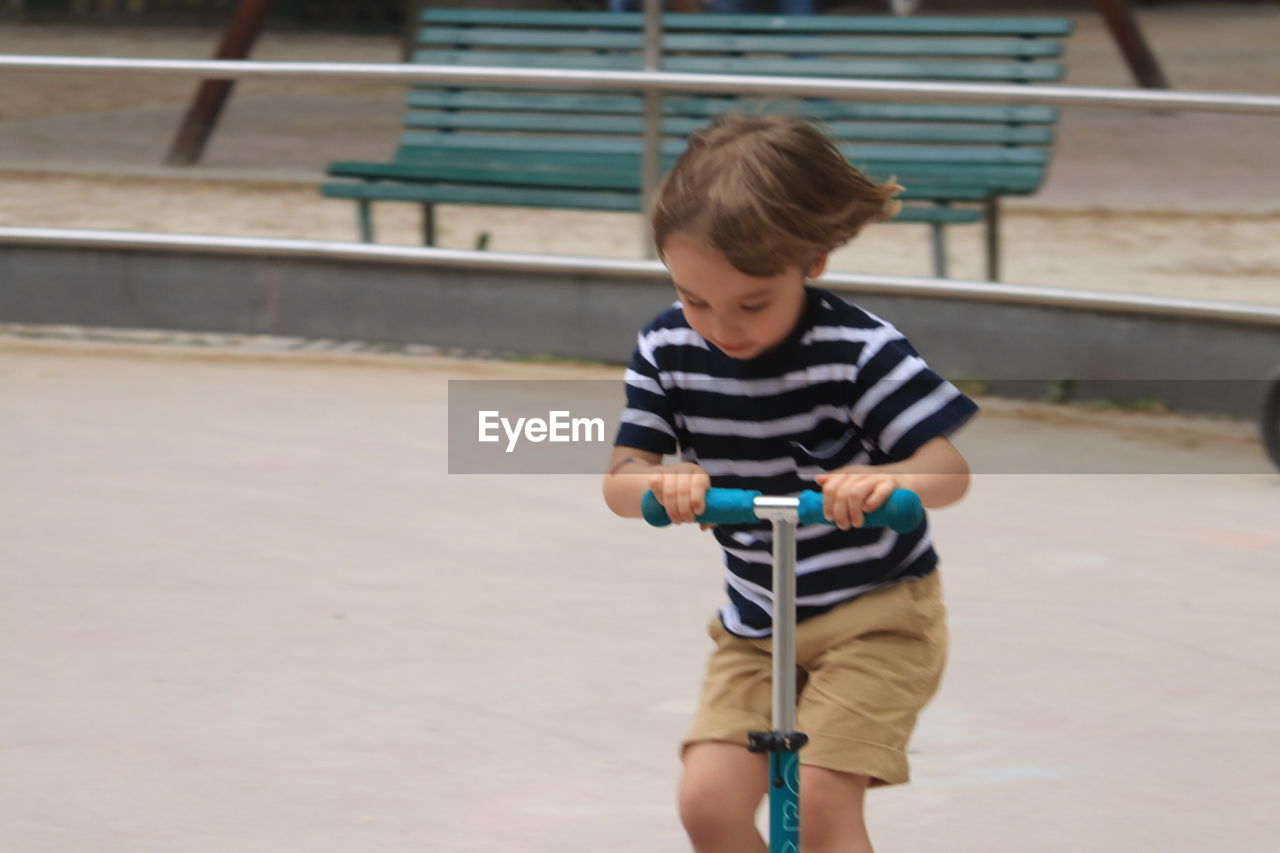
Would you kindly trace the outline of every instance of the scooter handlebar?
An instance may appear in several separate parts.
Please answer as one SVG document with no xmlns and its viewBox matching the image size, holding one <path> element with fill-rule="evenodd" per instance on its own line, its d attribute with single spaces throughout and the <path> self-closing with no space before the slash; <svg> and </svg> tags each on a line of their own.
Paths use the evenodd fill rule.
<svg viewBox="0 0 1280 853">
<path fill-rule="evenodd" d="M 761 491 L 712 488 L 705 493 L 705 509 L 696 519 L 703 524 L 744 524 L 758 521 L 754 507 L 755 498 L 761 496 Z M 896 489 L 881 507 L 865 516 L 863 527 L 886 527 L 901 533 L 909 532 L 919 527 L 924 517 L 923 507 L 918 496 L 910 490 Z M 799 494 L 798 516 L 800 524 L 834 523 L 824 518 L 822 493 L 810 490 Z M 647 491 L 642 500 L 642 512 L 645 520 L 652 526 L 661 527 L 669 525 L 671 521 L 666 509 L 660 504 L 652 491 Z"/>
</svg>

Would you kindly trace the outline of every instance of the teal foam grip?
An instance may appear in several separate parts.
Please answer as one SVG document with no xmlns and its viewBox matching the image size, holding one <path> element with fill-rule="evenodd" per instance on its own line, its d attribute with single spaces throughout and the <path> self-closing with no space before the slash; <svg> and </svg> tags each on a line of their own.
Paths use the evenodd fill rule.
<svg viewBox="0 0 1280 853">
<path fill-rule="evenodd" d="M 874 511 L 865 515 L 863 527 L 886 527 L 900 533 L 910 532 L 918 528 L 924 520 L 924 511 L 920 499 L 914 492 L 904 489 L 896 489 L 881 507 Z M 798 517 L 801 524 L 834 524 L 823 516 L 823 495 L 819 492 L 810 490 L 802 493 L 799 497 Z"/>
<path fill-rule="evenodd" d="M 757 521 L 754 509 L 754 499 L 762 494 L 758 491 L 733 489 L 711 488 L 705 494 L 705 511 L 696 518 L 699 522 L 705 524 L 745 524 Z M 663 527 L 672 523 L 666 510 L 658 501 L 652 491 L 647 491 L 642 500 L 642 513 L 646 522 L 655 527 Z"/>
<path fill-rule="evenodd" d="M 701 524 L 745 524 L 755 522 L 754 499 L 761 495 L 759 491 L 713 488 L 707 490 L 705 497 L 705 511 L 696 518 Z M 924 520 L 924 510 L 918 496 L 909 490 L 899 489 L 894 491 L 881 507 L 865 516 L 863 527 L 886 527 L 903 534 L 917 529 Z M 824 518 L 822 493 L 810 490 L 799 494 L 798 519 L 801 524 L 834 524 Z M 642 513 L 646 522 L 655 527 L 663 527 L 672 524 L 669 516 L 652 491 L 647 491 L 642 500 Z"/>
</svg>

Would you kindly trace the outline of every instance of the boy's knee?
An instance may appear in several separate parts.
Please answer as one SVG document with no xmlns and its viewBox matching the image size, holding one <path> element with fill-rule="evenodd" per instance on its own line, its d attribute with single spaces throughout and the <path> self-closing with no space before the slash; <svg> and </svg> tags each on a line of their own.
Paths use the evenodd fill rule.
<svg viewBox="0 0 1280 853">
<path fill-rule="evenodd" d="M 724 839 L 740 837 L 744 833 L 754 833 L 755 811 L 764 793 L 767 762 L 762 757 L 749 753 L 743 748 L 721 743 L 704 743 L 691 746 L 685 756 L 685 770 L 680 787 L 678 802 L 681 821 L 695 848 L 717 847 Z"/>
<path fill-rule="evenodd" d="M 722 783 L 704 782 L 682 786 L 679 797 L 679 810 L 681 821 L 691 841 L 698 846 L 737 834 L 754 823 L 755 805 L 751 804 L 737 791 Z"/>
<path fill-rule="evenodd" d="M 869 849 L 863 815 L 863 799 L 869 778 L 816 768 L 802 768 L 801 789 L 801 831 L 802 845 L 806 850 L 821 851 L 831 849 Z"/>
</svg>

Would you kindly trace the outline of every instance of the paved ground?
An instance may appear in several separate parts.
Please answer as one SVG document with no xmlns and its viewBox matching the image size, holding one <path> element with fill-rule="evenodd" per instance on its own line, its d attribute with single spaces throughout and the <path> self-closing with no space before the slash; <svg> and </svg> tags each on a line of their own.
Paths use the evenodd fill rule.
<svg viewBox="0 0 1280 853">
<path fill-rule="evenodd" d="M 691 529 L 656 531 L 612 517 L 600 502 L 596 477 L 483 477 L 446 474 L 446 379 L 467 376 L 603 376 L 596 370 L 331 354 L 303 356 L 186 348 L 5 340 L 0 347 L 0 623 L 0 831 L 5 848 L 26 853 L 314 853 L 358 850 L 547 853 L 684 850 L 674 813 L 675 743 L 687 720 L 708 643 L 700 628 L 720 597 L 713 543 Z M 1180 420 L 1163 432 L 1111 414 L 1084 421 L 995 404 L 961 441 L 975 460 L 1084 442 L 1121 472 L 1135 453 L 1160 454 L 1178 474 L 980 475 L 966 503 L 936 515 L 955 643 L 947 677 L 914 742 L 915 784 L 870 795 L 870 819 L 881 851 L 1272 851 L 1279 832 L 1280 677 L 1279 482 L 1241 425 Z"/>
</svg>

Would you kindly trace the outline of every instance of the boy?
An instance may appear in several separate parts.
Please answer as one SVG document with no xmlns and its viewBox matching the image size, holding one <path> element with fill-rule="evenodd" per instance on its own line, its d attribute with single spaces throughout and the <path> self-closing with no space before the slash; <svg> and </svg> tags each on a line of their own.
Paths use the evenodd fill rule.
<svg viewBox="0 0 1280 853">
<path fill-rule="evenodd" d="M 657 194 L 652 214 L 656 245 L 671 274 L 680 301 L 642 329 L 627 375 L 627 403 L 604 487 L 606 502 L 619 516 L 639 518 L 641 497 L 651 488 L 675 523 L 694 522 L 708 487 L 746 488 L 783 496 L 820 485 L 826 515 L 837 526 L 806 528 L 798 534 L 797 606 L 798 723 L 810 742 L 801 752 L 802 844 L 806 853 L 871 850 L 861 811 L 866 787 L 908 781 L 905 749 L 918 713 L 937 688 L 945 656 L 946 632 L 935 553 L 927 526 L 911 534 L 860 528 L 864 513 L 877 509 L 895 488 L 912 489 L 929 509 L 958 502 L 968 488 L 968 465 L 947 438 L 974 414 L 977 406 L 928 368 L 896 328 L 805 281 L 823 273 L 828 253 L 871 223 L 894 215 L 900 186 L 870 182 L 818 130 L 796 119 L 722 117 L 693 139 Z M 767 524 L 716 528 L 725 556 L 727 601 L 708 629 L 715 643 L 695 720 L 684 742 L 679 813 L 697 853 L 765 851 L 753 817 L 766 788 L 766 757 L 746 751 L 747 731 L 770 729 L 771 558 Z M 679 450 L 681 462 L 663 466 L 662 456 Z"/>
</svg>

